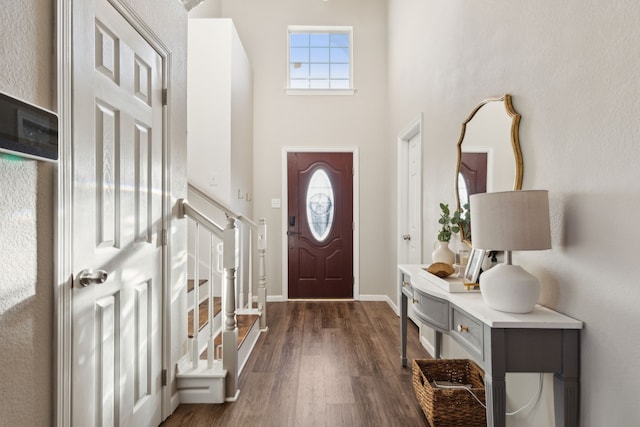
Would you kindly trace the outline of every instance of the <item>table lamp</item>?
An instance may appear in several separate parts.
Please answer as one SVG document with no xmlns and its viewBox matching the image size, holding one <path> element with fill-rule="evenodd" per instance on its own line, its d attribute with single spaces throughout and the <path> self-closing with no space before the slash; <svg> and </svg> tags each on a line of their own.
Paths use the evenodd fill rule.
<svg viewBox="0 0 640 427">
<path fill-rule="evenodd" d="M 475 194 L 470 197 L 470 205 L 472 240 L 472 247 L 489 250 L 504 251 L 504 262 L 482 273 L 480 277 L 480 289 L 484 302 L 492 309 L 513 313 L 527 313 L 532 311 L 538 299 L 540 291 L 539 280 L 521 267 L 512 264 L 511 251 L 551 249 L 551 244 L 548 193 L 546 190 L 513 191 Z"/>
</svg>

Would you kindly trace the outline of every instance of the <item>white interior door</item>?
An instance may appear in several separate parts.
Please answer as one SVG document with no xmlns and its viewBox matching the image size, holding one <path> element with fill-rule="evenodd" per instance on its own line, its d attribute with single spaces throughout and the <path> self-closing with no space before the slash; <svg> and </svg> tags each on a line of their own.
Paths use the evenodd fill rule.
<svg viewBox="0 0 640 427">
<path fill-rule="evenodd" d="M 162 320 L 162 204 L 163 160 L 162 58 L 107 0 L 73 1 L 73 187 L 72 204 L 73 226 L 72 260 L 75 279 L 72 295 L 73 316 L 72 337 L 72 422 L 74 426 L 156 426 L 161 422 Z M 86 287 L 78 282 L 85 272 Z"/>
<path fill-rule="evenodd" d="M 421 116 L 398 137 L 398 232 L 399 236 L 398 263 L 418 264 L 422 262 L 422 152 Z"/>
<path fill-rule="evenodd" d="M 422 206 L 421 181 L 422 177 L 421 146 L 421 133 L 417 133 L 408 140 L 408 160 L 407 171 L 406 224 L 408 232 L 408 240 L 402 239 L 407 243 L 406 262 L 413 264 L 417 264 L 422 263 L 422 234 L 421 230 Z"/>
<path fill-rule="evenodd" d="M 422 264 L 422 152 L 421 117 L 417 118 L 398 138 L 398 243 L 398 264 Z M 408 316 L 419 326 L 412 309 L 408 309 Z M 400 290 L 398 290 L 398 301 L 400 301 Z"/>
</svg>

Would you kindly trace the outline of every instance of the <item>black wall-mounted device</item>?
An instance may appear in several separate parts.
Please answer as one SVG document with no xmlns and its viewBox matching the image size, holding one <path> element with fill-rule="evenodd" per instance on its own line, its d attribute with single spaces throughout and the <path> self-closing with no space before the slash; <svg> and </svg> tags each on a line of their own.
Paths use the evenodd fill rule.
<svg viewBox="0 0 640 427">
<path fill-rule="evenodd" d="M 0 151 L 15 155 L 39 160 L 58 161 L 58 116 L 54 113 L 15 98 L 4 93 L 0 92 Z"/>
</svg>

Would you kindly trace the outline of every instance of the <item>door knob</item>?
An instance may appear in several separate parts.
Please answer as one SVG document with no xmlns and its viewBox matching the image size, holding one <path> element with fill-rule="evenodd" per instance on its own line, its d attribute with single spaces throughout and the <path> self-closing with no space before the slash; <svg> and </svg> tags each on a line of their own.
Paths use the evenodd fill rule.
<svg viewBox="0 0 640 427">
<path fill-rule="evenodd" d="M 86 287 L 92 284 L 100 284 L 105 283 L 108 277 L 108 273 L 103 270 L 99 270 L 85 269 L 80 272 L 75 280 L 76 286 L 81 287 Z"/>
<path fill-rule="evenodd" d="M 402 237 L 405 241 L 410 241 L 411 239 L 411 238 L 410 234 L 403 234 Z"/>
</svg>

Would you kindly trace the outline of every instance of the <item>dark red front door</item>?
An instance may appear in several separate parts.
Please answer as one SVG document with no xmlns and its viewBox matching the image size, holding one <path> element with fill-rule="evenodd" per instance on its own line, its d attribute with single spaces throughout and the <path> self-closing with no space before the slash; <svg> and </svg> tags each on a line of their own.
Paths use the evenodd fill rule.
<svg viewBox="0 0 640 427">
<path fill-rule="evenodd" d="M 462 152 L 460 171 L 465 181 L 468 196 L 479 193 L 485 193 L 487 190 L 487 153 L 472 153 Z"/>
<path fill-rule="evenodd" d="M 288 251 L 288 298 L 353 298 L 353 153 L 304 153 L 288 153 L 288 212 L 287 229 Z"/>
</svg>

